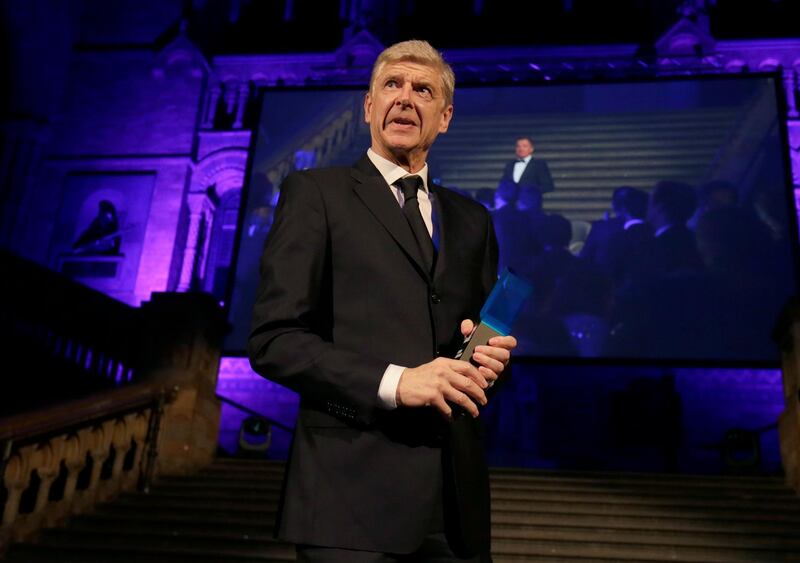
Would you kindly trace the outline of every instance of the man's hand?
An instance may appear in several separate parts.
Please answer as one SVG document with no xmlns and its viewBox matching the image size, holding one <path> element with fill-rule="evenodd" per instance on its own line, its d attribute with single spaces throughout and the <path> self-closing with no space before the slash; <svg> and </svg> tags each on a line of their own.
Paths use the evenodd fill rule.
<svg viewBox="0 0 800 563">
<path fill-rule="evenodd" d="M 415 368 L 408 368 L 404 370 L 398 383 L 396 395 L 398 406 L 411 407 L 433 406 L 449 419 L 452 415 L 452 410 L 447 402 L 459 405 L 474 417 L 479 415 L 477 404 L 486 405 L 487 401 L 484 389 L 488 388 L 498 377 L 510 360 L 510 352 L 518 343 L 513 336 L 491 338 L 488 344 L 476 347 L 473 358 L 480 366 L 476 367 L 468 362 L 444 358 L 439 358 Z M 471 333 L 474 326 L 471 320 L 463 320 L 461 326 L 461 332 L 465 337 Z"/>
<path fill-rule="evenodd" d="M 490 339 L 486 345 L 480 345 L 475 347 L 472 358 L 475 362 L 479 364 L 479 371 L 490 386 L 497 380 L 504 369 L 508 364 L 510 360 L 511 352 L 517 345 L 516 337 L 510 336 L 496 336 Z M 461 326 L 461 331 L 465 338 L 473 331 L 475 325 L 471 320 L 467 319 L 462 321 Z"/>
<path fill-rule="evenodd" d="M 462 407 L 474 417 L 478 417 L 478 410 L 475 402 L 485 405 L 487 400 L 483 389 L 489 385 L 477 368 L 468 362 L 441 357 L 415 368 L 408 368 L 404 370 L 398 383 L 396 395 L 398 407 L 415 407 L 432 406 L 448 418 L 452 416 L 452 411 L 446 401 L 449 401 Z"/>
</svg>

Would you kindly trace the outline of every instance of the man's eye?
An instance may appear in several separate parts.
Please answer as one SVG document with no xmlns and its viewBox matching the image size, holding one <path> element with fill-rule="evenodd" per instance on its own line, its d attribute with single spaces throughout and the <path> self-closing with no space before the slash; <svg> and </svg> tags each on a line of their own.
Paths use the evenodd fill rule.
<svg viewBox="0 0 800 563">
<path fill-rule="evenodd" d="M 393 88 L 398 86 L 398 84 L 396 80 L 387 80 L 386 83 L 386 87 L 388 87 Z"/>
<path fill-rule="evenodd" d="M 416 90 L 420 93 L 426 96 L 431 96 L 432 94 L 432 89 L 426 86 L 421 86 Z"/>
</svg>

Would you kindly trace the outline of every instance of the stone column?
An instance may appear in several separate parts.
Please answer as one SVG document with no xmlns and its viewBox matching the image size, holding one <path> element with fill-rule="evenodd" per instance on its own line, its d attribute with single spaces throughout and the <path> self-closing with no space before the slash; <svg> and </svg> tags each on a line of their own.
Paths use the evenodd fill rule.
<svg viewBox="0 0 800 563">
<path fill-rule="evenodd" d="M 236 116 L 233 125 L 233 129 L 241 129 L 243 125 L 243 119 L 249 95 L 250 89 L 248 83 L 244 83 L 239 86 L 236 104 Z"/>
<path fill-rule="evenodd" d="M 787 114 L 789 118 L 798 118 L 798 112 L 796 95 L 797 91 L 797 70 L 790 68 L 788 69 L 784 69 L 783 73 L 784 91 L 785 89 L 787 108 Z"/>
<path fill-rule="evenodd" d="M 177 291 L 182 292 L 188 291 L 191 287 L 193 277 L 195 274 L 195 268 L 198 258 L 198 244 L 201 240 L 202 219 L 208 205 L 207 201 L 208 199 L 206 193 L 192 193 L 187 195 L 187 202 L 189 209 L 189 223 L 180 276 Z"/>
<path fill-rule="evenodd" d="M 219 85 L 215 84 L 210 87 L 206 97 L 206 107 L 204 108 L 203 119 L 201 127 L 205 129 L 209 129 L 213 128 L 214 123 L 216 116 L 216 111 L 221 93 L 221 89 Z"/>
</svg>

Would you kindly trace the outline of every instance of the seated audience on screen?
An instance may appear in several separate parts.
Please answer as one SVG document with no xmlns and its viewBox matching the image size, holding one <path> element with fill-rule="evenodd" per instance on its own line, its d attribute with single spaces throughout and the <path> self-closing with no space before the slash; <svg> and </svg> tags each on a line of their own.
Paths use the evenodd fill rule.
<svg viewBox="0 0 800 563">
<path fill-rule="evenodd" d="M 515 185 L 505 182 L 497 190 L 501 193 L 497 196 L 503 201 L 503 205 L 491 212 L 499 247 L 499 272 L 507 267 L 524 278 L 529 278 L 532 270 L 534 258 L 540 254 L 542 249 L 539 230 L 543 217 L 541 193 L 534 187 L 526 184 Z"/>
<path fill-rule="evenodd" d="M 645 249 L 647 260 L 644 274 L 649 275 L 671 274 L 690 271 L 697 271 L 702 267 L 697 251 L 694 233 L 685 225 L 696 210 L 697 198 L 694 188 L 688 184 L 671 181 L 659 181 L 650 195 L 647 212 L 647 221 L 654 231 L 654 236 Z"/>
<path fill-rule="evenodd" d="M 608 267 L 608 258 L 609 242 L 613 234 L 622 231 L 625 221 L 622 215 L 622 203 L 625 193 L 634 188 L 622 186 L 615 189 L 612 195 L 611 210 L 605 214 L 604 218 L 593 222 L 580 253 L 581 258 L 604 267 Z"/>
</svg>

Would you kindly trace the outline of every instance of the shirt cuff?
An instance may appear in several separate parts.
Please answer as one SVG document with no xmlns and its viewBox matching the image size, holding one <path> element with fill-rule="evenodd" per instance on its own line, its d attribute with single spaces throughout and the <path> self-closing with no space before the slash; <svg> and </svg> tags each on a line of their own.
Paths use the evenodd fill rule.
<svg viewBox="0 0 800 563">
<path fill-rule="evenodd" d="M 386 369 L 384 373 L 378 389 L 378 399 L 380 407 L 389 410 L 397 409 L 396 395 L 397 389 L 401 375 L 406 368 L 398 365 L 390 364 Z"/>
</svg>

